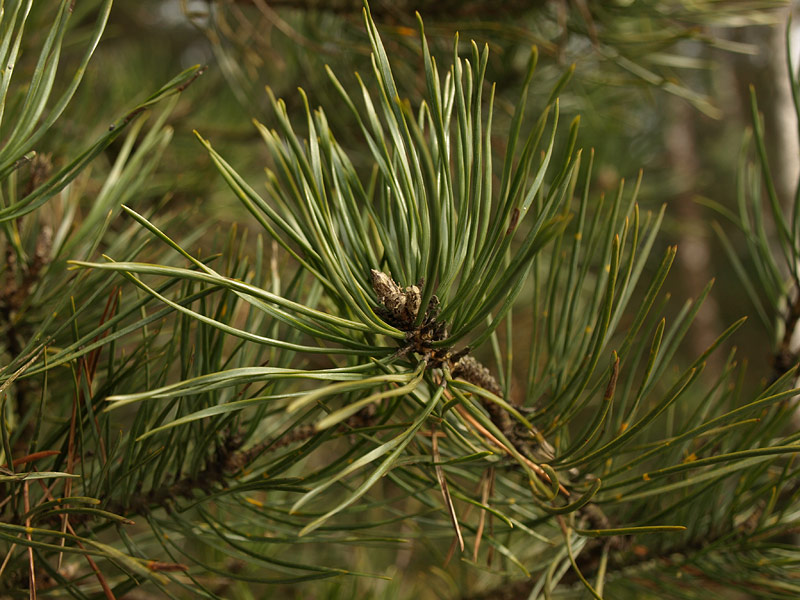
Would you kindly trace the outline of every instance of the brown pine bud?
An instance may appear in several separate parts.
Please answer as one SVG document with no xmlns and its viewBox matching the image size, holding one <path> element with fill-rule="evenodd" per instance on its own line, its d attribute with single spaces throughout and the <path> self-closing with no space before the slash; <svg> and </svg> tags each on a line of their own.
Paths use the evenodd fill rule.
<svg viewBox="0 0 800 600">
<path fill-rule="evenodd" d="M 380 303 L 386 310 L 386 316 L 389 322 L 398 326 L 403 329 L 410 329 L 415 321 L 421 305 L 421 289 L 415 285 L 403 288 L 396 283 L 391 277 L 380 271 L 371 269 L 372 286 Z"/>
</svg>

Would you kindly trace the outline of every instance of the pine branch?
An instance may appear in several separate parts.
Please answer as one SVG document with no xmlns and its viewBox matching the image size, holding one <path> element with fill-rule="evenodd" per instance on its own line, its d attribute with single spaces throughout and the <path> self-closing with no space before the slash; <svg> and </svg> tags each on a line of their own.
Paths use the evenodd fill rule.
<svg viewBox="0 0 800 600">
<path fill-rule="evenodd" d="M 713 583 L 724 587 L 738 578 L 716 580 L 701 569 L 694 568 L 695 558 L 699 553 L 707 554 L 709 548 L 725 543 L 720 547 L 713 550 L 714 554 L 728 557 L 740 554 L 743 559 L 751 560 L 755 538 L 746 532 L 743 525 L 739 535 L 732 537 L 732 531 L 721 529 L 708 535 L 696 537 L 690 541 L 678 543 L 659 549 L 658 555 L 651 555 L 644 546 L 636 547 L 629 538 L 622 542 L 613 538 L 587 546 L 575 560 L 582 574 L 589 580 L 596 575 L 604 552 L 610 550 L 605 569 L 607 581 L 622 577 L 630 579 L 637 576 L 660 575 L 686 570 L 702 581 L 704 586 Z M 479 593 L 461 596 L 462 600 L 514 600 L 528 597 L 536 584 L 535 579 L 509 582 Z M 787 539 L 800 532 L 800 525 L 792 527 L 787 527 L 759 537 L 759 541 Z M 580 582 L 575 570 L 568 570 L 560 580 L 559 585 L 574 585 Z M 787 499 L 794 495 L 796 489 L 791 493 L 782 493 L 782 498 Z M 776 505 L 778 512 L 790 507 L 785 505 Z M 752 592 L 758 592 L 757 586 L 753 586 Z"/>
</svg>

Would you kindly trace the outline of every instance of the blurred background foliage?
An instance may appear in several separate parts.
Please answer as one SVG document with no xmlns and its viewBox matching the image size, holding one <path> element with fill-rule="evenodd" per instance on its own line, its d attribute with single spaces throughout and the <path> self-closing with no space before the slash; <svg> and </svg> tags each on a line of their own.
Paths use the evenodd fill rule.
<svg viewBox="0 0 800 600">
<path fill-rule="evenodd" d="M 118 290 L 102 272 L 82 271 L 79 278 L 64 271 L 66 260 L 96 258 L 100 250 L 120 260 L 142 255 L 149 260 L 178 264 L 177 258 L 157 248 L 119 207 L 126 202 L 145 216 L 157 215 L 158 225 L 204 258 L 222 252 L 228 272 L 244 277 L 254 268 L 263 283 L 288 270 L 285 258 L 266 264 L 272 253 L 244 234 L 252 220 L 232 195 L 191 132 L 198 129 L 247 181 L 261 181 L 270 158 L 251 120 L 275 121 L 264 86 L 285 100 L 302 136 L 300 86 L 314 105 L 325 105 L 331 127 L 359 170 L 367 173 L 372 162 L 349 111 L 335 109 L 341 103 L 323 68 L 329 64 L 345 84 L 354 84 L 353 72 L 368 73 L 370 47 L 361 16 L 361 3 L 350 0 L 316 1 L 144 0 L 115 3 L 100 43 L 72 100 L 55 126 L 35 146 L 39 156 L 47 157 L 46 175 L 36 176 L 33 162 L 20 166 L 16 180 L 5 183 L 6 200 L 65 166 L 161 88 L 165 94 L 146 116 L 107 144 L 65 194 L 56 195 L 41 211 L 15 221 L 7 239 L 19 239 L 17 257 L 28 256 L 30 273 L 47 227 L 56 240 L 47 265 L 49 282 L 25 290 L 30 299 L 21 325 L 6 282 L 6 356 L 10 371 L 37 357 L 37 348 L 49 334 L 53 295 L 62 295 L 60 309 L 89 306 L 56 334 L 57 346 L 50 358 L 64 362 L 87 360 L 83 348 L 96 340 L 82 324 L 101 323 Z M 540 65 L 528 102 L 535 119 L 562 74 L 574 66 L 572 77 L 560 96 L 562 123 L 581 115 L 580 146 L 596 148 L 592 195 L 614 194 L 620 177 L 635 181 L 641 168 L 645 173 L 638 199 L 643 211 L 668 207 L 653 257 L 658 260 L 668 246 L 678 243 L 678 262 L 665 286 L 677 300 L 672 310 L 676 314 L 687 296 L 698 297 L 711 277 L 717 281 L 679 355 L 677 367 L 685 367 L 740 316 L 753 313 L 753 306 L 710 223 L 719 220 L 734 250 L 743 245 L 743 234 L 712 209 L 715 203 L 734 211 L 743 133 L 751 124 L 749 85 L 753 82 L 765 120 L 767 148 L 781 203 L 788 207 L 793 201 L 798 169 L 798 152 L 782 41 L 790 7 L 777 1 L 590 0 L 486 2 L 372 2 L 372 11 L 394 66 L 402 97 L 418 98 L 426 88 L 414 11 L 422 13 L 433 56 L 450 57 L 455 32 L 467 52 L 469 39 L 491 47 L 486 79 L 496 82 L 494 144 L 501 146 L 519 96 L 531 45 L 539 49 Z M 391 584 L 347 577 L 328 584 L 290 585 L 277 591 L 241 581 L 215 585 L 200 576 L 200 583 L 223 597 L 259 597 L 260 592 L 309 597 L 347 598 L 370 593 L 377 597 L 404 597 L 413 589 L 427 597 L 457 597 L 473 583 L 473 574 L 445 568 L 441 540 L 420 536 L 420 548 L 397 557 L 393 548 L 346 545 L 351 570 L 372 571 L 375 564 L 394 563 L 410 577 L 425 571 L 428 590 L 396 578 Z M 768 328 L 752 319 L 732 339 L 749 365 L 742 386 L 754 390 L 775 379 L 774 357 L 780 350 L 785 299 L 778 298 L 765 309 Z M 68 75 L 77 68 L 94 31 L 101 1 L 77 0 L 58 70 Z M 35 2 L 14 77 L 30 79 L 58 2 Z M 216 339 L 209 344 L 221 350 L 202 364 L 179 364 L 181 377 L 233 363 L 260 364 L 266 356 Z M 126 385 L 152 386 L 158 367 L 144 350 L 106 375 L 109 389 L 124 373 Z M 87 364 L 67 372 L 54 372 L 46 385 L 80 388 L 97 360 L 90 353 Z M 144 323 L 137 295 L 120 295 L 121 326 Z M 50 431 L 48 441 L 65 440 L 70 406 L 50 407 L 59 426 Z M 201 78 L 189 74 L 171 86 L 167 82 L 196 64 L 209 65 Z M 170 331 L 152 337 L 152 348 L 168 348 Z M 764 269 L 751 256 L 741 255 L 741 270 Z M 645 583 L 630 582 L 633 593 L 658 597 Z M 141 549 L 158 555 L 160 546 L 144 537 Z M 69 77 L 56 78 L 54 96 L 69 85 Z M 207 547 L 206 560 L 211 565 L 224 554 Z M 160 592 L 132 590 L 125 597 L 136 599 Z M 134 326 L 119 345 L 133 349 Z M 188 537 L 194 525 L 188 517 L 178 525 Z M 721 357 L 709 370 L 716 376 L 726 368 Z M 24 269 L 14 277 L 16 289 L 26 286 Z M 655 273 L 658 262 L 645 266 L 645 281 Z M 28 394 L 42 395 L 42 383 L 34 383 Z M 16 442 L 25 444 L 24 427 L 17 427 Z M 123 177 L 126 164 L 136 176 L 134 182 Z M 13 123 L 6 121 L 0 131 L 5 139 Z M 224 312 L 225 299 L 209 309 Z M 451 532 L 443 528 L 436 536 L 446 539 Z M 163 327 L 151 314 L 150 326 Z M 88 395 L 102 399 L 102 388 Z M 126 540 L 129 550 L 140 541 Z M 13 115 L 13 98 L 5 109 Z M 241 568 L 229 561 L 224 569 Z"/>
</svg>

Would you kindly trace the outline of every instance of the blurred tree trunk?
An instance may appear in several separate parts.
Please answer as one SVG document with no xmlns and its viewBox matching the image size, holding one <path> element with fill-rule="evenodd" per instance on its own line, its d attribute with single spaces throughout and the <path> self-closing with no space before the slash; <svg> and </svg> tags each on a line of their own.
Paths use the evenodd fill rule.
<svg viewBox="0 0 800 600">
<path fill-rule="evenodd" d="M 669 116 L 664 135 L 666 149 L 676 194 L 672 203 L 673 213 L 679 224 L 679 235 L 677 261 L 678 273 L 685 293 L 696 299 L 712 277 L 710 265 L 710 248 L 708 238 L 708 228 L 703 220 L 700 207 L 694 202 L 694 196 L 698 188 L 698 177 L 701 161 L 698 150 L 698 111 L 682 99 L 670 97 L 667 102 Z M 712 344 L 721 332 L 718 304 L 714 296 L 710 294 L 698 313 L 688 338 L 692 356 L 699 356 Z M 719 352 L 710 356 L 708 367 L 711 373 L 718 373 L 722 366 Z"/>
<path fill-rule="evenodd" d="M 760 51 L 755 55 L 731 55 L 737 87 L 739 108 L 744 122 L 750 122 L 750 97 L 749 86 L 753 85 L 756 91 L 759 108 L 764 117 L 766 143 L 776 190 L 785 209 L 791 210 L 800 173 L 800 145 L 798 141 L 797 120 L 793 104 L 788 72 L 785 38 L 785 25 L 792 9 L 786 8 L 783 21 L 777 26 L 751 26 L 732 31 L 735 40 L 756 46 Z"/>
<path fill-rule="evenodd" d="M 785 38 L 785 24 L 791 10 L 787 7 L 779 24 L 772 26 L 759 25 L 721 31 L 717 34 L 757 48 L 757 54 L 726 54 L 721 65 L 725 71 L 717 74 L 722 81 L 717 87 L 718 101 L 726 118 L 746 126 L 750 124 L 750 85 L 755 87 L 760 111 L 764 114 L 765 139 L 775 186 L 782 206 L 789 212 L 793 206 L 800 169 L 800 149 L 796 117 L 788 74 Z M 699 139 L 705 129 L 699 121 L 700 117 L 696 110 L 680 99 L 670 98 L 667 105 L 668 117 L 664 133 L 664 140 L 675 188 L 674 213 L 680 224 L 677 265 L 681 281 L 687 294 L 696 297 L 713 274 L 709 241 L 706 234 L 708 228 L 692 196 L 700 187 L 700 170 L 709 166 L 702 156 L 708 146 Z M 692 352 L 697 355 L 706 349 L 721 331 L 718 302 L 712 296 L 708 299 L 698 315 L 689 337 Z M 730 89 L 735 90 L 734 94 L 725 94 Z"/>
<path fill-rule="evenodd" d="M 786 33 L 785 27 L 792 12 L 796 12 L 799 4 L 796 0 L 785 11 L 785 18 L 781 24 L 773 27 L 759 26 L 746 27 L 734 34 L 736 40 L 759 46 L 759 54 L 751 56 L 738 55 L 732 58 L 738 93 L 738 105 L 745 122 L 749 122 L 750 84 L 755 88 L 759 109 L 763 115 L 766 147 L 775 188 L 785 213 L 792 214 L 800 173 L 800 143 L 798 139 L 798 122 L 793 102 L 789 77 L 785 37 Z M 786 300 L 786 314 L 781 316 L 789 332 L 785 333 L 771 360 L 775 365 L 783 354 L 796 359 L 800 345 L 800 328 L 792 317 L 790 307 L 798 301 L 799 290 L 791 289 Z M 795 411 L 792 425 L 800 428 L 800 411 Z M 773 378 L 781 373 L 774 367 Z M 796 53 L 793 59 L 796 68 Z"/>
</svg>

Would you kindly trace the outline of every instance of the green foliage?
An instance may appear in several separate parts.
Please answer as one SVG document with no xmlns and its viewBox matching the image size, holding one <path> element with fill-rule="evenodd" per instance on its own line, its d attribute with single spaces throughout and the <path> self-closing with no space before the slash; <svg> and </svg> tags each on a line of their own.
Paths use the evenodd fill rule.
<svg viewBox="0 0 800 600">
<path fill-rule="evenodd" d="M 709 583 L 766 598 L 790 598 L 799 592 L 791 571 L 799 556 L 790 541 L 797 525 L 797 434 L 789 432 L 796 358 L 761 391 L 748 392 L 731 350 L 718 373 L 703 373 L 709 355 L 724 348 L 745 319 L 734 323 L 698 358 L 682 359 L 682 343 L 711 286 L 667 322 L 663 288 L 677 249 L 653 252 L 664 212 L 639 211 L 640 178 L 606 197 L 592 190 L 594 153 L 578 149 L 578 118 L 559 128 L 559 95 L 572 74 L 569 70 L 548 90 L 543 110 L 526 110 L 539 56 L 534 49 L 501 153 L 492 139 L 496 89 L 485 82 L 489 48 L 455 42 L 447 69 L 432 55 L 419 20 L 425 99 L 404 100 L 379 31 L 366 8 L 364 21 L 372 53 L 370 76 L 350 87 L 326 71 L 340 110 L 349 111 L 368 154 L 356 161 L 338 140 L 325 109 L 314 109 L 301 89 L 302 125 L 268 89 L 274 127 L 254 123 L 270 158 L 264 181 L 250 184 L 200 132 L 197 137 L 226 184 L 263 231 L 253 243 L 233 227 L 212 253 L 191 250 L 201 232 L 181 236 L 182 224 L 148 193 L 148 181 L 171 137 L 170 114 L 199 69 L 185 71 L 131 109 L 62 169 L 31 184 L 19 176 L 27 154 L 68 103 L 104 27 L 110 2 L 99 7 L 88 54 L 49 116 L 43 117 L 68 24 L 69 2 L 63 2 L 27 86 L 2 85 L 24 100 L 8 100 L 9 143 L 0 150 L 7 278 L 1 298 L 8 358 L 0 386 L 3 400 L 0 543 L 6 552 L 2 592 L 21 596 L 42 583 L 77 597 L 119 597 L 136 587 L 169 597 L 252 597 L 282 585 L 323 595 L 412 596 L 468 596 L 506 584 L 520 597 L 702 597 Z M 759 263 L 758 282 L 744 280 L 768 326 L 786 294 L 782 269 L 771 256 L 755 183 L 744 189 L 737 218 Z M 775 200 L 770 203 L 789 271 L 796 274 L 798 217 L 787 224 Z M 426 552 L 418 582 L 402 583 L 394 565 L 409 551 Z M 123 130 L 125 137 L 113 163 L 87 170 Z M 21 39 L 22 23 L 3 20 L 3 40 Z M 92 190 L 93 202 L 79 220 L 80 185 Z M 61 221 L 44 223 L 45 202 Z M 296 585 L 336 577 L 329 587 Z M 32 3 L 13 4 L 25 16 Z M 760 169 L 770 182 L 763 150 Z"/>
</svg>

